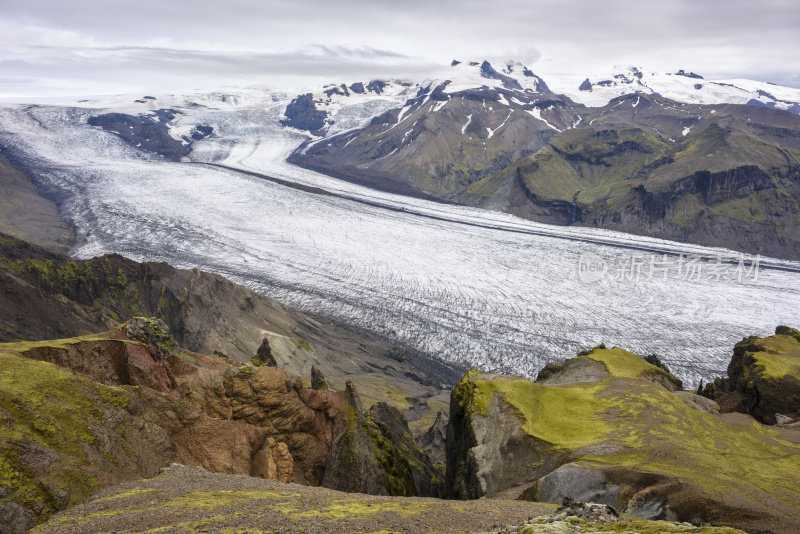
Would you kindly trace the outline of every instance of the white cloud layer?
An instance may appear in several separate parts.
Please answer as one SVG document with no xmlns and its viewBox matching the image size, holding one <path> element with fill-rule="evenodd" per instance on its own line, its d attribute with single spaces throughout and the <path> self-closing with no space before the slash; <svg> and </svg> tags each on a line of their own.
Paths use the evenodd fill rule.
<svg viewBox="0 0 800 534">
<path fill-rule="evenodd" d="M 723 0 L 652 2 L 621 0 L 498 0 L 490 3 L 473 0 L 426 2 L 419 0 L 358 2 L 349 0 L 292 2 L 284 0 L 175 1 L 81 0 L 58 2 L 51 0 L 1 0 L 0 17 L 0 96 L 24 96 L 127 92 L 218 87 L 222 85 L 259 84 L 294 88 L 328 82 L 387 76 L 425 78 L 454 58 L 513 58 L 521 60 L 546 77 L 576 80 L 608 71 L 613 64 L 635 64 L 651 70 L 692 70 L 711 78 L 749 78 L 798 87 L 800 83 L 800 4 L 795 0 Z"/>
</svg>

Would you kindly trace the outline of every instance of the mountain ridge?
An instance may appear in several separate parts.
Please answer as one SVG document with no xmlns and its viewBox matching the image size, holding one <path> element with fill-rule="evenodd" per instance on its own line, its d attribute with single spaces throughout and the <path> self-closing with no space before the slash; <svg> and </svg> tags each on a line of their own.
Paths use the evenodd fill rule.
<svg viewBox="0 0 800 534">
<path fill-rule="evenodd" d="M 593 226 L 791 259 L 800 258 L 798 163 L 800 123 L 797 114 L 764 106 L 725 104 L 708 105 L 679 103 L 656 94 L 625 94 L 598 108 L 590 108 L 538 85 L 545 93 L 524 87 L 485 64 L 471 66 L 481 74 L 465 83 L 431 83 L 403 105 L 373 118 L 368 125 L 313 140 L 290 155 L 290 162 L 372 187 L 434 196 L 443 200 L 504 211 L 542 222 Z M 708 185 L 672 188 L 687 194 L 663 196 L 672 184 L 724 181 L 727 195 L 707 195 Z M 557 145 L 583 135 L 582 147 L 566 149 Z M 597 142 L 608 145 L 599 154 L 590 153 Z M 590 141 L 590 137 L 610 134 L 609 141 Z M 741 177 L 734 184 L 724 173 Z"/>
</svg>

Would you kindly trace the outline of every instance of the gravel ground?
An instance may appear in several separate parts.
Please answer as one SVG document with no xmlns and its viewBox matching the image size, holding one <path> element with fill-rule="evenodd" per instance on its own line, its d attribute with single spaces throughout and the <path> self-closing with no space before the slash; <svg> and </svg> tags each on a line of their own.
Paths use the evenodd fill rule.
<svg viewBox="0 0 800 534">
<path fill-rule="evenodd" d="M 322 488 L 297 485 L 243 476 L 213 474 L 196 467 L 173 466 L 154 479 L 126 483 L 98 492 L 85 503 L 56 515 L 48 522 L 34 529 L 35 533 L 83 534 L 104 532 L 215 533 L 305 532 L 310 533 L 423 532 L 480 532 L 553 514 L 555 510 L 553 506 L 516 501 L 482 500 L 465 502 L 420 498 L 385 497 L 344 493 Z"/>
</svg>

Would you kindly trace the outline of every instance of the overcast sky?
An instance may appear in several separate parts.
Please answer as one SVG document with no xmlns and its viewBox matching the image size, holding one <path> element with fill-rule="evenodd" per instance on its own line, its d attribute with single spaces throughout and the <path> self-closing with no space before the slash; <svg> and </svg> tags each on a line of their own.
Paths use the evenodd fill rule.
<svg viewBox="0 0 800 534">
<path fill-rule="evenodd" d="M 608 72 L 613 65 L 638 65 L 650 70 L 674 71 L 682 67 L 714 79 L 742 77 L 800 87 L 800 0 L 527 0 L 424 0 L 325 0 L 135 0 L 0 0 L 0 96 L 72 95 L 217 88 L 226 85 L 256 84 L 294 87 L 388 76 L 426 78 L 454 59 L 518 59 L 549 81 L 567 76 L 579 81 L 589 75 Z"/>
</svg>

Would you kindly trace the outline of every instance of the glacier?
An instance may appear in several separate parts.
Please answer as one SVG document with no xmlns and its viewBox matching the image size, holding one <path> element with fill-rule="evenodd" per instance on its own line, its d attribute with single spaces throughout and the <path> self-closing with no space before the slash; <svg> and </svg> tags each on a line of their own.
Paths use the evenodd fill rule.
<svg viewBox="0 0 800 534">
<path fill-rule="evenodd" d="M 655 352 L 687 384 L 724 374 L 734 344 L 744 336 L 770 334 L 778 324 L 800 325 L 800 263 L 767 258 L 756 258 L 729 251 L 601 230 L 540 224 L 497 212 L 438 203 L 376 191 L 289 164 L 285 159 L 309 137 L 280 125 L 289 96 L 265 91 L 256 93 L 159 96 L 157 101 L 132 106 L 129 99 L 37 105 L 0 105 L 0 144 L 28 169 L 41 191 L 58 199 L 63 216 L 76 228 L 78 240 L 71 254 L 78 259 L 116 252 L 140 261 L 164 261 L 181 268 L 196 268 L 217 273 L 308 313 L 342 322 L 433 358 L 490 371 L 533 377 L 543 365 L 602 343 L 620 346 L 643 355 Z M 214 136 L 194 143 L 187 162 L 174 162 L 136 149 L 113 134 L 86 124 L 91 115 L 109 111 L 146 113 L 155 106 L 169 106 L 182 112 L 170 126 L 178 134 L 200 124 L 214 127 Z M 402 107 L 402 98 L 343 105 L 337 112 L 337 133 L 358 127 L 385 109 Z"/>
</svg>

